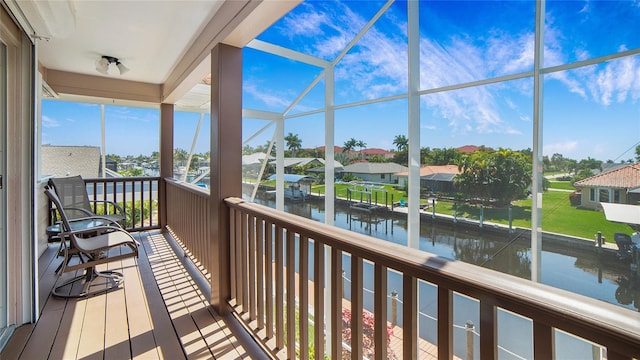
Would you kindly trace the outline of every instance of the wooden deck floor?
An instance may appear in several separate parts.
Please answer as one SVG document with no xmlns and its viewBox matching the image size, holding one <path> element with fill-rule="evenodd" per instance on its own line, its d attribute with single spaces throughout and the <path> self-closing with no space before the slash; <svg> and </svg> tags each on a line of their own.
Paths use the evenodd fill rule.
<svg viewBox="0 0 640 360">
<path fill-rule="evenodd" d="M 108 268 L 124 272 L 125 280 L 119 289 L 84 299 L 65 300 L 50 296 L 50 291 L 55 282 L 74 275 L 69 273 L 58 279 L 54 272 L 62 259 L 56 257 L 57 246 L 52 244 L 39 261 L 40 297 L 40 318 L 37 323 L 19 327 L 1 354 L 0 359 L 168 359 L 235 359 L 264 357 L 239 331 L 233 331 L 235 322 L 230 316 L 222 317 L 215 313 L 201 293 L 193 280 L 162 234 L 144 232 L 135 236 L 142 243 L 139 259 L 130 258 L 117 263 L 110 263 Z"/>
</svg>

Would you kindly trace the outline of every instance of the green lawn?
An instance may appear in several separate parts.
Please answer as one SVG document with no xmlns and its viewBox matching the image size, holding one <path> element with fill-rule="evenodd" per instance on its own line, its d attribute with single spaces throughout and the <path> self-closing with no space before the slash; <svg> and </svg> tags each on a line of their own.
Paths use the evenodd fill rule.
<svg viewBox="0 0 640 360">
<path fill-rule="evenodd" d="M 543 231 L 558 233 L 590 239 L 594 239 L 597 232 L 601 231 L 607 242 L 613 242 L 613 233 L 618 232 L 632 233 L 633 229 L 627 225 L 609 222 L 605 218 L 603 212 L 577 208 L 570 205 L 568 192 L 548 191 L 543 194 L 542 225 Z M 518 227 L 531 228 L 531 198 L 514 202 L 511 212 L 512 225 Z M 509 208 L 484 208 L 484 221 L 509 225 Z M 463 204 L 457 206 L 457 216 L 476 220 L 480 219 L 480 206 Z M 454 215 L 454 202 L 439 200 L 436 206 L 436 213 Z M 385 190 L 394 195 L 395 202 L 402 198 L 406 199 L 405 192 L 396 190 L 391 186 L 386 186 Z M 346 197 L 348 185 L 344 184 L 336 184 L 336 192 L 338 197 Z M 572 190 L 574 188 L 567 182 L 555 182 L 558 189 Z M 324 185 L 313 186 L 312 193 L 324 193 Z M 384 195 L 381 190 L 377 196 L 380 203 L 384 203 Z M 430 212 L 431 208 L 425 211 Z"/>
<path fill-rule="evenodd" d="M 603 212 L 576 208 L 571 206 L 568 199 L 569 192 L 562 192 L 548 191 L 543 194 L 542 207 L 542 227 L 543 231 L 565 234 L 593 240 L 595 235 L 600 230 L 608 242 L 613 242 L 613 233 L 618 232 L 632 233 L 633 229 L 627 225 L 610 222 L 606 220 Z M 519 201 L 515 201 L 511 210 L 513 225 L 518 227 L 531 228 L 531 198 Z M 484 212 L 484 221 L 508 224 L 508 209 L 486 208 Z M 457 215 L 474 219 L 479 219 L 480 210 L 479 206 L 459 205 Z M 440 201 L 436 206 L 436 213 L 453 214 L 453 203 Z"/>
<path fill-rule="evenodd" d="M 550 181 L 550 185 L 549 185 L 551 189 L 570 190 L 574 192 L 575 188 L 571 183 L 570 181 Z"/>
</svg>

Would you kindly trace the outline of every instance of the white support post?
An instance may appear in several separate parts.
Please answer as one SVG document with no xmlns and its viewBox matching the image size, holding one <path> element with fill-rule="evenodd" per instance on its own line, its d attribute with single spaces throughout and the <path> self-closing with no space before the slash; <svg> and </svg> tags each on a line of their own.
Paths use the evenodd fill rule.
<svg viewBox="0 0 640 360">
<path fill-rule="evenodd" d="M 186 182 L 192 159 L 195 149 L 200 130 L 204 119 L 205 114 L 201 112 L 199 121 L 195 132 L 192 140 L 192 144 L 188 157 L 187 161 L 186 170 L 182 180 Z"/>
<path fill-rule="evenodd" d="M 284 140 L 284 118 L 281 118 L 276 121 L 276 128 L 275 132 L 276 142 L 275 140 L 276 148 L 276 209 L 279 210 L 284 211 Z"/>
<path fill-rule="evenodd" d="M 541 260 L 542 238 L 542 224 L 541 220 L 542 208 L 542 142 L 543 80 L 540 69 L 543 64 L 544 49 L 543 36 L 544 23 L 545 1 L 536 1 L 536 19 L 535 42 L 534 75 L 534 98 L 533 121 L 533 165 L 532 188 L 532 211 L 531 252 L 532 256 L 531 265 L 531 280 L 538 283 L 541 279 Z"/>
<path fill-rule="evenodd" d="M 334 96 L 334 88 L 335 84 L 334 77 L 334 67 L 332 66 L 325 71 L 325 223 L 329 225 L 334 225 L 335 181 L 335 168 L 334 164 L 335 152 L 334 148 L 335 140 L 335 119 Z"/>
<path fill-rule="evenodd" d="M 102 170 L 102 177 L 106 179 L 106 149 L 105 130 L 106 126 L 105 119 L 105 108 L 104 104 L 101 104 L 101 148 L 102 154 L 101 158 Z"/>
<path fill-rule="evenodd" d="M 334 225 L 335 201 L 335 168 L 334 164 L 335 122 L 334 93 L 335 95 L 334 66 L 329 66 L 325 72 L 325 200 L 325 223 L 329 225 Z M 325 316 L 324 320 L 326 336 L 325 335 L 326 343 L 325 347 L 328 355 L 331 348 L 331 335 L 333 330 L 331 326 L 330 315 L 332 312 L 330 300 L 324 302 L 325 307 L 324 312 Z M 325 299 L 332 299 L 331 287 L 328 281 L 331 277 L 331 249 L 325 246 Z"/>
<path fill-rule="evenodd" d="M 420 79 L 419 36 L 418 1 L 408 1 L 408 88 L 408 142 L 409 150 L 408 163 L 409 167 L 408 186 L 408 229 L 407 234 L 409 247 L 418 248 L 420 236 L 420 214 L 419 210 L 420 192 L 420 168 L 421 164 L 420 153 L 420 99 L 419 95 Z"/>
</svg>

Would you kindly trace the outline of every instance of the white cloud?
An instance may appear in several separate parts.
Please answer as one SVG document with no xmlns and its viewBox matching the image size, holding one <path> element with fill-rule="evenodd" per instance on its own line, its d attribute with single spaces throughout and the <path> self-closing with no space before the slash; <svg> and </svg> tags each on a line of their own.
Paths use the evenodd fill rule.
<svg viewBox="0 0 640 360">
<path fill-rule="evenodd" d="M 293 100 L 281 95 L 272 92 L 260 91 L 256 85 L 252 83 L 248 82 L 244 82 L 243 86 L 243 90 L 248 94 L 254 97 L 256 100 L 261 102 L 271 109 L 277 108 L 281 110 L 287 107 L 291 104 Z"/>
<path fill-rule="evenodd" d="M 309 12 L 295 13 L 297 15 L 287 15 L 283 20 L 283 26 L 280 30 L 281 33 L 291 38 L 297 35 L 313 36 L 322 34 L 321 26 L 329 22 L 325 13 L 307 11 Z M 310 9 L 310 7 L 303 3 L 301 6 L 305 6 Z"/>
<path fill-rule="evenodd" d="M 44 128 L 48 128 L 59 127 L 60 125 L 60 123 L 56 120 L 49 117 L 45 115 L 42 115 L 42 125 Z"/>
<path fill-rule="evenodd" d="M 570 153 L 574 151 L 578 148 L 578 142 L 574 140 L 568 140 L 564 142 L 544 144 L 543 147 L 543 154 L 550 156 L 556 153 L 565 154 Z"/>
</svg>

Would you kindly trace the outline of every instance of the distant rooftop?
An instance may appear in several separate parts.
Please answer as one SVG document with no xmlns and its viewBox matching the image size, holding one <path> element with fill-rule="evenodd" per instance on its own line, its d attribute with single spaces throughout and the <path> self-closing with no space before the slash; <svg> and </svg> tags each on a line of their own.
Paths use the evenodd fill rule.
<svg viewBox="0 0 640 360">
<path fill-rule="evenodd" d="M 640 162 L 628 165 L 584 179 L 575 183 L 575 187 L 595 187 L 626 188 L 636 188 L 640 187 Z"/>
</svg>

